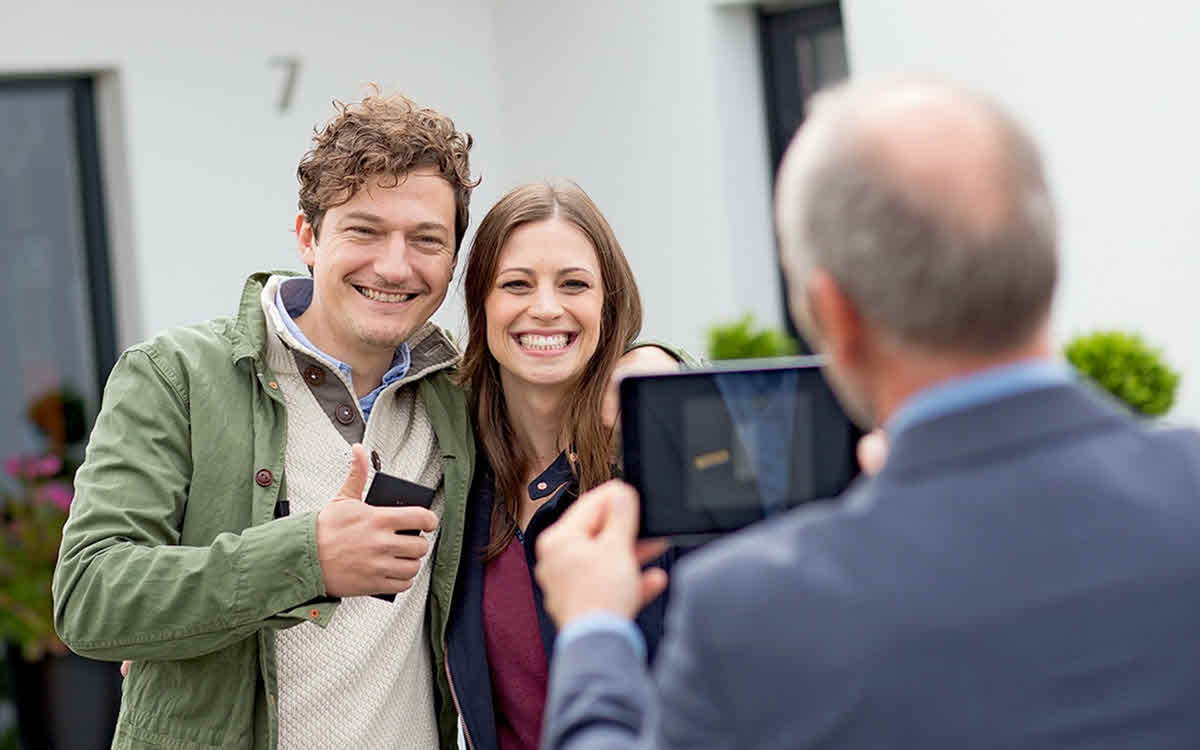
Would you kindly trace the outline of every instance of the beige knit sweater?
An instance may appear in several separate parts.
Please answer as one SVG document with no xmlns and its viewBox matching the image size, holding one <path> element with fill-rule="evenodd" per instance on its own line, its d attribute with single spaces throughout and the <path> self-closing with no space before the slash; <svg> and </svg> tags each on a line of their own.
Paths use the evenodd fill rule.
<svg viewBox="0 0 1200 750">
<path fill-rule="evenodd" d="M 279 694 L 279 749 L 284 750 L 327 750 L 339 748 L 436 748 L 438 743 L 430 652 L 425 611 L 431 571 L 428 556 L 410 589 L 390 603 L 370 597 L 344 598 L 325 629 L 307 622 L 276 633 Z M 339 381 L 345 388 L 344 403 L 362 414 L 350 383 L 329 360 L 302 345 L 287 331 L 274 304 L 280 277 L 272 277 L 263 290 L 262 302 L 269 328 L 267 358 L 287 407 L 287 437 L 285 455 L 287 496 L 292 514 L 319 510 L 336 494 L 347 474 L 352 454 L 344 429 L 319 402 L 293 353 L 296 349 L 325 366 L 326 393 Z M 440 518 L 444 500 L 441 484 L 442 466 L 437 441 L 414 381 L 426 373 L 454 364 L 452 357 L 443 362 L 416 362 L 406 377 L 386 388 L 377 398 L 361 439 L 364 447 L 378 455 L 381 469 L 389 473 L 426 486 L 438 486 L 432 509 Z M 427 325 L 408 342 L 414 352 L 425 337 L 443 335 L 435 326 Z M 426 535 L 433 547 L 437 531 Z"/>
</svg>

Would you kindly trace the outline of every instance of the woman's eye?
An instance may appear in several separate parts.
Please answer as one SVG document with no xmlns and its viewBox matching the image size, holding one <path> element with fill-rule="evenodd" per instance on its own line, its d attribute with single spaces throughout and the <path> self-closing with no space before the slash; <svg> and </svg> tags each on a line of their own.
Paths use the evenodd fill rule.
<svg viewBox="0 0 1200 750">
<path fill-rule="evenodd" d="M 529 288 L 529 282 L 522 280 L 510 280 L 512 281 L 507 281 L 501 284 L 501 288 L 512 291 L 521 291 Z"/>
<path fill-rule="evenodd" d="M 572 291 L 581 291 L 590 288 L 590 284 L 581 280 L 568 280 L 563 283 L 563 286 Z"/>
</svg>

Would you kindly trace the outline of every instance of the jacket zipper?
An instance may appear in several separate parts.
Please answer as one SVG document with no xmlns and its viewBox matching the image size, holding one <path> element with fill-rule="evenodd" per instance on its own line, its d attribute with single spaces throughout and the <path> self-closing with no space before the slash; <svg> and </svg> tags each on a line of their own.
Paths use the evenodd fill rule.
<svg viewBox="0 0 1200 750">
<path fill-rule="evenodd" d="M 462 728 L 464 739 L 469 750 L 475 747 L 470 737 L 468 728 L 457 696 L 449 663 L 449 659 L 448 638 L 444 637 L 443 640 L 444 665 L 449 687 L 456 711 L 459 717 L 459 722 Z"/>
</svg>

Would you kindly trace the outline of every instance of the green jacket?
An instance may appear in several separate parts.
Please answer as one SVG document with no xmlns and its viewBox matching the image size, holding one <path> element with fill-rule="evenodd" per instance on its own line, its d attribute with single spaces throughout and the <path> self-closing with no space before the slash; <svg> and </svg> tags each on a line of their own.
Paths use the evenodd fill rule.
<svg viewBox="0 0 1200 750">
<path fill-rule="evenodd" d="M 275 748 L 279 737 L 274 632 L 307 620 L 325 626 L 338 604 L 327 597 L 317 553 L 315 512 L 274 518 L 276 500 L 287 496 L 284 457 L 287 417 L 265 359 L 266 322 L 259 297 L 269 274 L 260 273 L 246 281 L 237 316 L 172 330 L 126 351 L 112 370 L 84 462 L 75 479 L 76 494 L 53 582 L 56 629 L 73 651 L 98 660 L 135 660 L 125 684 L 114 748 Z M 465 394 L 443 369 L 417 382 L 444 457 L 445 507 L 435 550 L 428 607 L 442 746 L 456 748 L 456 727 L 444 662 L 444 636 L 463 539 L 464 512 L 475 456 Z"/>
</svg>

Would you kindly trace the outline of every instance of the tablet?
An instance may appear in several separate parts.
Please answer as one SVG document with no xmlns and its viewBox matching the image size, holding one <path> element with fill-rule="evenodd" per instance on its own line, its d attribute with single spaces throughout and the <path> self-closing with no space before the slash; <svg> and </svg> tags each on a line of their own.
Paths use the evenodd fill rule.
<svg viewBox="0 0 1200 750">
<path fill-rule="evenodd" d="M 744 360 L 709 368 L 661 375 L 631 376 L 620 383 L 623 470 L 625 479 L 637 489 L 641 498 L 640 537 L 668 537 L 678 543 L 690 544 L 724 534 L 805 503 L 839 495 L 859 473 L 855 447 L 862 433 L 843 411 L 823 377 L 821 357 L 792 357 L 767 360 Z"/>
</svg>

